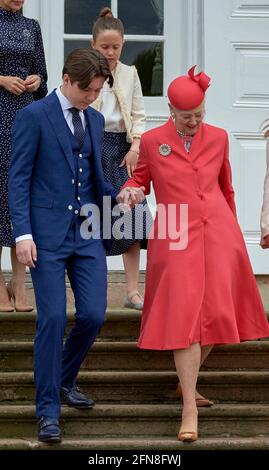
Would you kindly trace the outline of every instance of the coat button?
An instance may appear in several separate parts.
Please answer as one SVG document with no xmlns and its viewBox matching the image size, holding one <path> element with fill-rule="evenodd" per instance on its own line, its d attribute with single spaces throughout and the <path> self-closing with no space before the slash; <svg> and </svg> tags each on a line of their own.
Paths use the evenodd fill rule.
<svg viewBox="0 0 269 470">
<path fill-rule="evenodd" d="M 79 195 L 77 198 L 77 199 L 79 202 L 81 198 L 80 197 Z"/>
<path fill-rule="evenodd" d="M 81 154 L 79 154 L 79 158 L 83 158 L 83 155 Z"/>
<path fill-rule="evenodd" d="M 75 182 L 74 178 L 73 180 L 72 178 L 72 184 L 76 183 Z"/>
<path fill-rule="evenodd" d="M 81 183 L 79 181 L 78 186 L 81 187 Z"/>
<path fill-rule="evenodd" d="M 82 173 L 83 169 L 82 171 L 82 168 L 79 168 L 79 172 Z"/>
<path fill-rule="evenodd" d="M 74 211 L 76 215 L 78 214 L 78 210 L 76 210 Z"/>
<path fill-rule="evenodd" d="M 72 205 L 69 205 L 68 208 L 70 211 L 74 208 L 73 207 Z"/>
</svg>

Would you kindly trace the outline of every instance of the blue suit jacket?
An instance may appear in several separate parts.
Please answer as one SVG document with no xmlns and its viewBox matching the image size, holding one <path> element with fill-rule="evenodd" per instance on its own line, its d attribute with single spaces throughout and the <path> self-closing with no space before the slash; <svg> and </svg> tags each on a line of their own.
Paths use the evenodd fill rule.
<svg viewBox="0 0 269 470">
<path fill-rule="evenodd" d="M 68 209 L 75 199 L 75 186 L 72 182 L 75 174 L 74 159 L 67 127 L 60 103 L 55 91 L 43 99 L 33 103 L 18 112 L 15 119 L 12 131 L 12 149 L 9 176 L 9 205 L 14 238 L 27 234 L 32 234 L 34 240 L 38 247 L 54 251 L 60 247 L 67 233 L 74 213 Z M 92 141 L 92 155 L 94 162 L 95 177 L 94 186 L 98 205 L 102 213 L 103 196 L 112 196 L 112 207 L 116 203 L 115 198 L 118 192 L 110 183 L 104 180 L 101 160 L 101 156 L 104 122 L 103 116 L 92 108 L 88 108 L 86 114 Z M 109 247 L 109 242 L 104 243 Z"/>
</svg>

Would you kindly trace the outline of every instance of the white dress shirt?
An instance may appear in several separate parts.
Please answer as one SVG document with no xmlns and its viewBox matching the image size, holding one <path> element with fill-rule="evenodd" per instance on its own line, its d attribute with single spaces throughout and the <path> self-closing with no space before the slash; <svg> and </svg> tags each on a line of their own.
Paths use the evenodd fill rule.
<svg viewBox="0 0 269 470">
<path fill-rule="evenodd" d="M 72 120 L 72 114 L 69 109 L 73 107 L 72 103 L 68 100 L 68 98 L 64 96 L 61 90 L 61 89 L 60 85 L 56 90 L 55 92 L 59 100 L 64 116 L 65 119 L 73 135 L 74 135 L 74 128 Z M 21 236 L 20 236 L 15 239 L 16 243 L 17 243 L 24 240 L 31 240 L 33 239 L 31 234 L 26 234 Z M 79 112 L 84 130 L 85 130 L 86 124 L 86 119 L 84 113 L 80 110 Z"/>
</svg>

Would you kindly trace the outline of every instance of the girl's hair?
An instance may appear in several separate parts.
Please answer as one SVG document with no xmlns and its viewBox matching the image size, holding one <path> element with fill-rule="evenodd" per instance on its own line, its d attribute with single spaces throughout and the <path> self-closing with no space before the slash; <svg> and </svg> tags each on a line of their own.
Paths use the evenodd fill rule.
<svg viewBox="0 0 269 470">
<path fill-rule="evenodd" d="M 96 41 L 97 36 L 104 31 L 108 30 L 112 30 L 117 31 L 121 34 L 122 38 L 124 37 L 124 29 L 122 21 L 119 19 L 114 17 L 110 8 L 109 7 L 105 7 L 100 11 L 98 19 L 95 22 L 92 29 L 93 41 Z"/>
</svg>

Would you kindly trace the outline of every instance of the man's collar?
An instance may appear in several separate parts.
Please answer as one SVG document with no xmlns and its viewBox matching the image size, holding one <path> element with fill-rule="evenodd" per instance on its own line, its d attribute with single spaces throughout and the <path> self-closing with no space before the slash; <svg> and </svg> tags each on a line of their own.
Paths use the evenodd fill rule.
<svg viewBox="0 0 269 470">
<path fill-rule="evenodd" d="M 73 107 L 72 103 L 70 102 L 66 96 L 62 93 L 60 85 L 55 91 L 57 96 L 59 100 L 63 111 L 67 110 Z"/>
</svg>

